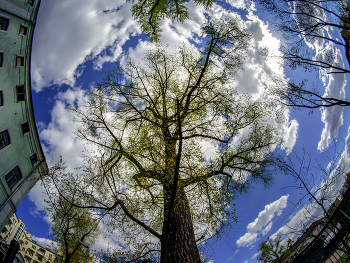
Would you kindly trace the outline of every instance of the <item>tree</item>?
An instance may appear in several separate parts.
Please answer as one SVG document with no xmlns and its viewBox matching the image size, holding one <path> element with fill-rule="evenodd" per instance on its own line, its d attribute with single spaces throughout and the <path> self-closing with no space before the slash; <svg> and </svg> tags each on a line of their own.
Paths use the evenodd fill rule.
<svg viewBox="0 0 350 263">
<path fill-rule="evenodd" d="M 275 16 L 275 27 L 285 38 L 287 44 L 280 46 L 280 51 L 284 60 L 285 64 L 293 69 L 302 68 L 306 71 L 316 70 L 322 74 L 341 74 L 350 73 L 350 69 L 339 60 L 337 48 L 346 49 L 347 55 L 350 51 L 350 47 L 346 44 L 350 34 L 348 34 L 350 28 L 348 14 L 350 11 L 346 5 L 345 1 L 324 0 L 308 0 L 304 1 L 292 0 L 258 0 L 259 3 L 269 12 Z M 350 102 L 345 100 L 345 93 L 339 97 L 334 97 L 329 94 L 322 94 L 318 88 L 309 87 L 305 86 L 305 80 L 300 83 L 290 82 L 280 79 L 276 79 L 276 86 L 274 91 L 279 93 L 287 106 L 300 107 L 312 109 L 323 107 L 331 107 L 336 105 L 343 106 L 350 106 Z M 318 48 L 310 48 L 309 45 L 314 45 Z"/>
<path fill-rule="evenodd" d="M 180 21 L 182 23 L 187 19 L 189 15 L 187 9 L 185 5 L 186 1 L 180 0 L 140 0 L 133 5 L 131 10 L 133 15 L 136 20 L 140 21 L 143 32 L 150 36 L 151 36 L 151 41 L 159 41 L 160 34 L 161 30 L 159 25 L 159 21 L 165 17 Z M 214 2 L 214 0 L 195 0 L 194 3 L 202 5 L 206 8 L 210 8 Z M 134 3 L 136 0 L 130 0 Z"/>
<path fill-rule="evenodd" d="M 87 156 L 84 170 L 75 179 L 62 181 L 59 176 L 54 178 L 61 196 L 67 196 L 77 187 L 74 199 L 66 198 L 73 203 L 75 199 L 82 202 L 74 206 L 92 209 L 105 215 L 105 223 L 109 230 L 120 242 L 120 248 L 111 252 L 116 258 L 130 260 L 137 258 L 160 258 L 160 262 L 202 262 L 197 245 L 214 235 L 222 226 L 236 219 L 229 206 L 236 195 L 247 190 L 252 182 L 261 182 L 267 187 L 271 184 L 274 161 L 272 152 L 280 140 L 278 132 L 266 121 L 278 115 L 271 103 L 254 101 L 247 95 L 237 94 L 231 84 L 234 75 L 242 66 L 250 37 L 235 20 L 213 20 L 203 26 L 203 33 L 206 37 L 205 47 L 199 52 L 189 45 L 181 45 L 175 54 L 166 53 L 165 47 L 159 46 L 147 53 L 144 66 L 131 59 L 125 66 L 120 66 L 106 74 L 104 81 L 89 91 L 87 100 L 78 108 L 73 110 L 80 126 L 77 132 L 78 137 L 95 146 L 97 151 Z"/>
<path fill-rule="evenodd" d="M 72 195 L 64 198 L 54 191 L 55 187 L 53 187 L 51 179 L 53 177 L 47 176 L 49 177 L 43 178 L 43 182 L 47 190 L 51 189 L 49 193 L 50 199 L 45 201 L 48 203 L 48 207 L 47 211 L 49 212 L 52 224 L 51 227 L 53 240 L 57 242 L 59 246 L 59 249 L 63 251 L 64 261 L 65 263 L 74 262 L 83 262 L 86 254 L 86 248 L 80 244 L 88 245 L 91 248 L 99 234 L 99 220 L 95 218 L 90 212 L 85 209 L 80 209 L 74 206 L 67 200 L 74 200 L 75 203 L 80 203 L 75 198 L 75 191 L 71 192 Z M 65 172 L 66 168 L 61 159 L 58 165 L 50 169 L 50 172 L 61 178 L 61 181 L 72 178 L 72 174 Z"/>
<path fill-rule="evenodd" d="M 280 236 L 273 239 L 269 238 L 264 242 L 262 242 L 259 246 L 259 250 L 260 254 L 257 259 L 262 262 L 267 263 L 284 263 L 285 261 L 283 260 L 284 256 L 290 253 L 290 251 L 289 250 L 294 242 L 289 238 L 286 241 L 286 245 L 282 245 L 281 236 Z"/>
</svg>

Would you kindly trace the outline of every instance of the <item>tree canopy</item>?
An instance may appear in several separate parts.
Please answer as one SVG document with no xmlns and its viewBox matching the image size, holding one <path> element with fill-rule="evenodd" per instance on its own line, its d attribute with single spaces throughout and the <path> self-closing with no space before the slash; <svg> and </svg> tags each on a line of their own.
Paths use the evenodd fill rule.
<svg viewBox="0 0 350 263">
<path fill-rule="evenodd" d="M 282 259 L 291 252 L 288 250 L 290 249 L 293 243 L 293 242 L 289 237 L 286 241 L 285 245 L 281 244 L 283 243 L 281 236 L 275 238 L 275 239 L 269 238 L 264 242 L 262 242 L 259 246 L 259 250 L 260 254 L 257 259 L 262 262 L 267 263 L 282 263 L 286 262 Z"/>
<path fill-rule="evenodd" d="M 151 36 L 151 41 L 158 41 L 162 30 L 160 28 L 159 21 L 164 18 L 168 18 L 176 20 L 183 23 L 189 16 L 187 7 L 185 5 L 186 1 L 182 0 L 138 0 L 138 2 L 133 5 L 131 10 L 134 18 L 140 22 L 143 32 L 150 36 Z M 195 3 L 202 5 L 206 8 L 210 8 L 214 2 L 214 0 L 194 0 Z M 136 0 L 130 0 L 134 3 Z"/>
<path fill-rule="evenodd" d="M 99 234 L 99 220 L 89 211 L 85 209 L 79 209 L 72 204 L 71 199 L 76 204 L 81 203 L 75 197 L 75 189 L 71 188 L 70 194 L 63 197 L 56 190 L 51 180 L 54 177 L 59 177 L 61 182 L 72 179 L 73 174 L 66 172 L 66 168 L 61 160 L 56 166 L 50 169 L 51 174 L 52 175 L 42 179 L 50 197 L 46 202 L 48 203 L 48 209 L 51 219 L 51 228 L 53 240 L 58 243 L 58 247 L 63 253 L 64 261 L 65 263 L 74 262 L 83 262 L 86 254 L 86 248 L 81 243 L 92 248 Z"/>
<path fill-rule="evenodd" d="M 76 179 L 60 181 L 60 177 L 54 177 L 59 193 L 77 207 L 91 209 L 105 218 L 101 221 L 118 242 L 119 247 L 110 253 L 111 257 L 127 259 L 158 259 L 162 262 L 201 262 L 198 246 L 236 218 L 230 205 L 236 195 L 247 190 L 252 181 L 263 183 L 267 188 L 271 183 L 275 170 L 270 169 L 274 164 L 273 151 L 280 141 L 280 136 L 270 123 L 279 114 L 271 103 L 258 101 L 245 94 L 238 94 L 233 85 L 234 74 L 241 69 L 251 38 L 237 21 L 224 19 L 210 21 L 201 28 L 206 39 L 204 46 L 200 51 L 189 45 L 182 44 L 175 53 L 169 53 L 164 46 L 159 45 L 147 53 L 144 63 L 138 63 L 132 58 L 123 66 L 119 65 L 105 76 L 104 80 L 89 91 L 87 99 L 74 111 L 79 127 L 76 134 L 81 139 L 96 146 L 96 151 L 86 156 L 86 164 Z M 68 198 L 74 189 L 74 198 Z"/>
</svg>

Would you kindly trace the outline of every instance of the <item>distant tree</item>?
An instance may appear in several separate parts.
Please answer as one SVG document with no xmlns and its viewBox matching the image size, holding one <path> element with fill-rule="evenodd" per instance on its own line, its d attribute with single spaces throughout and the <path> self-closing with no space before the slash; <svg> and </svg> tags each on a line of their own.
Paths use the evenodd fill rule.
<svg viewBox="0 0 350 263">
<path fill-rule="evenodd" d="M 86 163 L 80 174 L 70 180 L 55 177 L 58 192 L 78 208 L 94 209 L 97 213 L 105 215 L 104 222 L 109 231 L 120 243 L 120 247 L 109 254 L 125 261 L 154 259 L 169 263 L 189 262 L 200 263 L 201 259 L 197 245 L 214 235 L 224 226 L 236 219 L 234 212 L 229 206 L 236 195 L 247 190 L 252 181 L 261 182 L 267 187 L 271 184 L 275 161 L 272 152 L 280 141 L 279 135 L 266 119 L 277 117 L 279 113 L 270 103 L 254 101 L 247 95 L 238 95 L 232 85 L 233 75 L 242 68 L 250 37 L 235 20 L 214 20 L 203 26 L 203 33 L 206 37 L 205 45 L 200 52 L 190 46 L 182 45 L 175 54 L 168 53 L 162 45 L 148 52 L 143 66 L 131 59 L 125 66 L 118 66 L 114 71 L 107 73 L 105 79 L 88 92 L 88 97 L 78 109 L 72 109 L 80 126 L 77 131 L 78 137 L 96 147 L 95 151 L 86 157 Z M 72 199 L 71 188 L 75 194 Z"/>
<path fill-rule="evenodd" d="M 162 30 L 160 29 L 159 22 L 161 19 L 168 18 L 175 20 L 177 20 L 182 23 L 186 20 L 189 16 L 187 9 L 185 5 L 186 1 L 180 0 L 138 0 L 132 7 L 132 14 L 136 20 L 140 21 L 143 32 L 150 36 L 151 36 L 151 41 L 159 41 L 160 33 Z M 213 0 L 194 0 L 195 3 L 204 6 L 205 9 L 210 8 L 215 1 Z M 134 3 L 136 0 L 130 0 Z"/>
<path fill-rule="evenodd" d="M 342 190 L 342 191 L 340 192 L 345 193 L 348 188 L 349 188 L 350 184 L 350 173 L 347 173 L 346 175 L 346 179 L 343 185 Z"/>
<path fill-rule="evenodd" d="M 335 52 L 336 47 L 343 49 L 347 47 L 346 43 L 350 36 L 349 32 L 350 28 L 348 15 L 349 11 L 345 1 L 339 0 L 307 0 L 303 1 L 295 0 L 257 0 L 266 10 L 275 16 L 274 26 L 285 38 L 287 44 L 280 46 L 280 51 L 285 64 L 293 69 L 301 67 L 308 71 L 314 69 L 320 72 L 331 74 L 341 74 L 350 73 L 350 68 L 339 61 Z M 343 100 L 346 98 L 335 98 L 326 94 L 320 93 L 320 89 L 305 85 L 306 82 L 296 83 L 291 80 L 289 83 L 282 79 L 276 79 L 276 83 L 275 92 L 279 93 L 284 100 L 284 103 L 289 106 L 313 109 L 322 107 L 343 106 L 350 106 L 350 101 Z M 323 51 L 315 55 L 315 50 L 308 47 L 306 42 L 317 44 Z"/>
<path fill-rule="evenodd" d="M 50 190 L 49 194 L 50 198 L 46 201 L 48 204 L 48 210 L 51 221 L 51 227 L 53 240 L 57 242 L 61 251 L 63 251 L 64 263 L 74 262 L 79 263 L 83 262 L 86 254 L 86 248 L 80 244 L 88 245 L 91 249 L 99 233 L 99 221 L 90 211 L 73 206 L 70 201 L 74 200 L 74 203 L 79 204 L 79 200 L 76 200 L 75 195 L 76 191 L 72 191 L 70 195 L 66 195 L 64 199 L 59 193 Z M 61 160 L 56 166 L 51 168 L 51 173 L 61 178 L 61 180 L 72 179 L 72 174 L 64 172 L 66 171 L 64 165 Z M 43 178 L 46 189 L 57 189 L 52 184 L 51 177 Z"/>
<path fill-rule="evenodd" d="M 258 252 L 260 252 L 260 254 L 257 259 L 262 262 L 267 263 L 286 263 L 283 259 L 285 255 L 289 254 L 290 252 L 289 250 L 294 242 L 289 237 L 286 241 L 286 245 L 282 245 L 281 236 L 279 236 L 274 239 L 270 238 L 260 244 Z"/>
</svg>

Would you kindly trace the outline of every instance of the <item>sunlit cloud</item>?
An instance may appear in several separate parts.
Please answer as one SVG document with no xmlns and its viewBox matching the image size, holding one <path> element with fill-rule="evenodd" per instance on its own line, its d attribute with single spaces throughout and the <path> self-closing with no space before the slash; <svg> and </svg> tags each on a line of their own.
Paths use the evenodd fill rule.
<svg viewBox="0 0 350 263">
<path fill-rule="evenodd" d="M 290 195 L 282 195 L 281 198 L 265 206 L 264 210 L 259 213 L 257 218 L 252 222 L 248 224 L 246 228 L 247 232 L 236 241 L 238 247 L 244 246 L 248 246 L 252 244 L 258 240 L 258 236 L 261 232 L 264 235 L 271 229 L 272 225 L 272 219 L 276 216 L 281 216 L 283 209 L 287 207 L 287 200 Z"/>
</svg>

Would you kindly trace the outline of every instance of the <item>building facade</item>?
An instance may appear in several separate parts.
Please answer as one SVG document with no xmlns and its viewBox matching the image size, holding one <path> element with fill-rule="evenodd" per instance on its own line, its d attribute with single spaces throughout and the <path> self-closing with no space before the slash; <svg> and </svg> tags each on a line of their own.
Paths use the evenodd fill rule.
<svg viewBox="0 0 350 263">
<path fill-rule="evenodd" d="M 41 173 L 47 173 L 47 167 L 42 149 L 39 140 L 32 106 L 30 68 L 32 40 L 38 9 L 40 4 L 40 0 L 0 0 L 0 231 L 2 230 L 20 203 L 39 178 Z"/>
<path fill-rule="evenodd" d="M 8 244 L 14 239 L 18 241 L 20 245 L 20 249 L 18 252 L 22 255 L 24 262 L 29 263 L 58 263 L 62 262 L 62 252 L 59 250 L 55 252 L 51 250 L 50 246 L 42 247 L 32 238 L 32 234 L 25 230 L 26 227 L 22 220 L 18 218 L 16 214 L 13 214 L 9 219 L 7 223 L 0 234 L 0 242 Z"/>
</svg>

